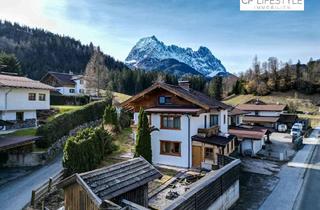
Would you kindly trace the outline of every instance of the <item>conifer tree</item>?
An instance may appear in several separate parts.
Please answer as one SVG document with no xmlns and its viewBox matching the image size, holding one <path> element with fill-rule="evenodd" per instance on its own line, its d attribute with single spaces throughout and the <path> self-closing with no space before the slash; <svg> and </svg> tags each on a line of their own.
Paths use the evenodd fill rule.
<svg viewBox="0 0 320 210">
<path fill-rule="evenodd" d="M 109 124 L 116 125 L 118 124 L 117 113 L 115 107 L 111 105 L 107 105 L 104 112 L 104 124 Z"/>
<path fill-rule="evenodd" d="M 138 125 L 136 139 L 136 146 L 135 155 L 136 157 L 141 156 L 147 160 L 148 162 L 152 163 L 152 156 L 151 141 L 151 137 L 150 132 L 151 134 L 151 130 L 149 126 L 147 115 L 143 109 L 142 107 L 139 112 L 138 121 Z"/>
<path fill-rule="evenodd" d="M 210 96 L 216 98 L 214 99 L 221 100 L 222 98 L 222 92 L 223 94 L 222 85 L 222 77 L 218 76 L 214 77 L 210 82 L 209 85 L 208 92 Z"/>
<path fill-rule="evenodd" d="M 21 69 L 20 63 L 19 62 L 15 55 L 11 54 L 7 54 L 3 52 L 0 52 L 0 71 L 8 72 L 12 73 L 16 73 L 20 75 L 22 74 Z"/>
</svg>

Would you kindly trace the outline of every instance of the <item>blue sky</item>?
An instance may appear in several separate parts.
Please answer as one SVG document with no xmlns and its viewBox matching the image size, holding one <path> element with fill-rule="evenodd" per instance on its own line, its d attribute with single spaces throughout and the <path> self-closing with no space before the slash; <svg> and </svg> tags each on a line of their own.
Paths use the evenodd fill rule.
<svg viewBox="0 0 320 210">
<path fill-rule="evenodd" d="M 17 0 L 2 0 L 0 11 L 0 19 L 5 19 L 36 27 L 44 28 L 53 32 L 70 36 L 80 40 L 86 44 L 92 41 L 95 45 L 99 45 L 104 52 L 111 55 L 120 60 L 124 60 L 135 43 L 142 37 L 154 35 L 160 40 L 167 44 L 174 44 L 184 47 L 190 47 L 197 50 L 201 45 L 208 47 L 216 57 L 220 59 L 228 71 L 235 73 L 249 68 L 256 53 L 261 61 L 271 56 L 275 56 L 284 61 L 291 59 L 294 63 L 299 59 L 304 62 L 308 61 L 310 57 L 320 58 L 320 0 L 305 0 L 305 11 L 301 12 L 240 12 L 239 7 L 239 0 L 53 0 L 35 0 L 31 1 Z"/>
</svg>

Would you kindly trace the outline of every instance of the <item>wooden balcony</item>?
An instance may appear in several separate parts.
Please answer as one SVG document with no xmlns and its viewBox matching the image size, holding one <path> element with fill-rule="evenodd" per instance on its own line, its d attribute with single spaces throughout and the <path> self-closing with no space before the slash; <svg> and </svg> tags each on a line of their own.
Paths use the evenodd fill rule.
<svg viewBox="0 0 320 210">
<path fill-rule="evenodd" d="M 206 137 L 210 137 L 214 135 L 218 135 L 219 131 L 219 127 L 220 126 L 217 125 L 213 126 L 209 128 L 198 128 L 198 133 L 197 135 L 205 138 Z"/>
</svg>

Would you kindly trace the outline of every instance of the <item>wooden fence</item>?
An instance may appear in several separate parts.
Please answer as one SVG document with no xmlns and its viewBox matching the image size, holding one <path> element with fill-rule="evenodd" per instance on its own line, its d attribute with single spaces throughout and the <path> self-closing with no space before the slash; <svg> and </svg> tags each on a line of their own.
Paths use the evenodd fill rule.
<svg viewBox="0 0 320 210">
<path fill-rule="evenodd" d="M 52 187 L 54 187 L 58 182 L 62 180 L 63 176 L 63 171 L 60 172 L 54 176 L 49 178 L 49 179 L 38 188 L 34 190 L 32 190 L 31 196 L 31 200 L 29 204 L 27 205 L 31 204 L 30 205 L 31 208 L 35 208 L 38 201 L 42 198 L 48 193 L 51 191 Z M 43 208 L 44 210 L 44 205 Z"/>
<path fill-rule="evenodd" d="M 174 203 L 164 209 L 169 210 L 182 210 L 186 209 L 190 210 L 207 209 L 221 196 L 233 185 L 239 180 L 240 160 L 224 156 L 225 158 L 220 157 L 221 161 L 226 164 L 224 167 L 215 172 L 211 172 L 201 179 L 199 180 L 197 184 L 191 187 L 187 193 L 179 197 Z M 227 161 L 232 161 L 230 162 L 227 164 Z"/>
</svg>

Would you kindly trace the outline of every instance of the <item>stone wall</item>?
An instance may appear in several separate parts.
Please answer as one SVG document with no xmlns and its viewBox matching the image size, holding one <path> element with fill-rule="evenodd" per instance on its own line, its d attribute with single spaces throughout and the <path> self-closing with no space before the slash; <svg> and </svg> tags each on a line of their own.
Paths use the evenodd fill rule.
<svg viewBox="0 0 320 210">
<path fill-rule="evenodd" d="M 88 123 L 83 124 L 73 129 L 69 132 L 69 135 L 64 136 L 54 143 L 47 151 L 44 158 L 46 160 L 50 160 L 54 158 L 58 154 L 63 151 L 63 148 L 66 141 L 70 136 L 74 136 L 80 131 L 86 128 L 99 126 L 102 122 L 102 120 L 95 120 L 97 121 L 92 121 Z"/>
<path fill-rule="evenodd" d="M 27 119 L 23 121 L 9 120 L 8 121 L 14 124 L 12 125 L 6 126 L 6 130 L 11 130 L 16 129 L 27 128 L 36 127 L 37 125 L 37 120 L 35 119 Z"/>
</svg>

